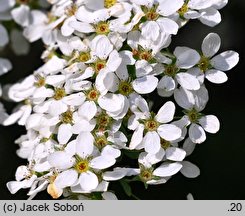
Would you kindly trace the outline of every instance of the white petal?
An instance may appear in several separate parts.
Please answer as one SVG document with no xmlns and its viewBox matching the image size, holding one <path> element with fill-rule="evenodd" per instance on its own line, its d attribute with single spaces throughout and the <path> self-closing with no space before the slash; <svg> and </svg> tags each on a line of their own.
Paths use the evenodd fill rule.
<svg viewBox="0 0 245 216">
<path fill-rule="evenodd" d="M 207 35 L 204 39 L 202 45 L 202 51 L 204 55 L 204 56 L 209 57 L 211 57 L 217 53 L 220 48 L 221 42 L 221 40 L 218 34 L 214 33 L 211 33 Z"/>
<path fill-rule="evenodd" d="M 80 22 L 75 20 L 76 21 L 71 20 L 73 21 L 70 21 L 69 26 L 75 30 L 82 33 L 90 33 L 95 32 L 95 30 L 93 26 L 91 24 L 87 23 Z"/>
<path fill-rule="evenodd" d="M 180 9 L 184 3 L 184 1 L 182 0 L 166 0 L 164 1 L 158 0 L 159 4 L 158 8 L 160 11 L 160 12 L 163 16 L 167 16 L 171 15 Z"/>
<path fill-rule="evenodd" d="M 177 23 L 174 21 L 168 18 L 166 18 L 160 17 L 162 18 L 158 18 L 157 23 L 158 23 L 160 27 L 162 32 L 168 34 L 172 34 L 176 35 L 178 31 L 179 27 Z"/>
<path fill-rule="evenodd" d="M 97 169 L 105 169 L 115 164 L 116 161 L 114 157 L 110 157 L 107 155 L 105 156 L 100 156 L 95 158 L 91 160 L 90 165 L 92 168 Z"/>
<path fill-rule="evenodd" d="M 175 106 L 173 102 L 169 101 L 165 103 L 159 110 L 156 116 L 155 117 L 156 120 L 161 123 L 167 123 L 173 120 L 174 115 L 175 111 Z"/>
<path fill-rule="evenodd" d="M 151 154 L 156 154 L 160 149 L 161 147 L 159 134 L 158 136 L 157 132 L 153 131 L 154 132 L 147 132 L 143 139 L 143 143 L 144 145 L 145 151 Z"/>
<path fill-rule="evenodd" d="M 95 174 L 89 171 L 88 172 L 82 173 L 81 174 L 79 178 L 79 182 L 83 190 L 88 191 L 90 191 L 94 189 L 98 186 L 99 183 L 98 178 Z"/>
<path fill-rule="evenodd" d="M 200 175 L 200 171 L 198 167 L 192 163 L 188 161 L 183 161 L 182 164 L 183 166 L 181 170 L 180 171 L 185 177 L 190 178 L 195 178 Z"/>
<path fill-rule="evenodd" d="M 188 11 L 184 14 L 184 17 L 187 19 L 196 19 L 200 18 L 201 14 L 199 12 L 190 10 Z"/>
<path fill-rule="evenodd" d="M 12 65 L 10 61 L 7 59 L 0 58 L 0 76 L 6 73 L 12 69 Z"/>
<path fill-rule="evenodd" d="M 228 0 L 216 0 L 212 1 L 212 7 L 214 7 L 216 9 L 222 9 L 228 2 Z"/>
<path fill-rule="evenodd" d="M 85 100 L 85 96 L 81 91 L 80 93 L 72 94 L 68 96 L 65 97 L 64 100 L 65 103 L 72 106 L 78 106 L 82 105 Z"/>
<path fill-rule="evenodd" d="M 30 21 L 30 10 L 29 6 L 25 5 L 24 6 L 23 4 L 18 7 L 14 8 L 11 12 L 12 18 L 13 16 L 14 21 L 23 27 L 25 27 L 29 25 Z"/>
<path fill-rule="evenodd" d="M 113 46 L 107 37 L 103 35 L 104 36 L 98 35 L 100 36 L 96 36 L 91 43 L 91 49 L 95 54 L 95 55 L 101 59 L 106 59 L 109 55 L 112 50 L 113 50 Z"/>
<path fill-rule="evenodd" d="M 16 171 L 15 177 L 17 181 L 20 181 L 30 174 L 30 172 L 28 168 L 26 167 L 28 166 L 21 165 L 23 166 L 19 166 Z"/>
<path fill-rule="evenodd" d="M 97 108 L 95 103 L 91 101 L 86 101 L 86 103 L 85 101 L 79 109 L 78 112 L 81 117 L 87 119 L 87 120 L 91 120 L 95 115 L 97 111 Z"/>
<path fill-rule="evenodd" d="M 172 163 L 171 163 L 168 162 L 164 163 L 159 167 L 154 170 L 153 175 L 154 175 L 162 177 L 166 177 L 171 176 L 177 173 L 182 168 L 182 164 L 178 162 Z"/>
<path fill-rule="evenodd" d="M 185 158 L 186 154 L 186 152 L 182 149 L 174 147 L 169 147 L 166 151 L 166 157 L 168 160 L 177 161 L 181 161 Z"/>
<path fill-rule="evenodd" d="M 67 170 L 59 174 L 58 175 L 55 180 L 54 182 L 57 187 L 60 188 L 64 188 L 68 186 L 72 186 L 74 184 L 78 177 L 78 173 L 75 170 L 71 169 L 69 170 Z"/>
<path fill-rule="evenodd" d="M 43 115 L 35 113 L 36 114 L 33 114 L 28 118 L 26 126 L 27 130 L 33 128 L 34 128 L 40 125 L 41 121 L 43 117 Z"/>
<path fill-rule="evenodd" d="M 192 92 L 181 87 L 181 88 L 175 90 L 174 95 L 175 100 L 179 106 L 187 110 L 191 110 L 193 107 L 195 103 L 195 99 L 193 94 Z"/>
<path fill-rule="evenodd" d="M 11 38 L 11 45 L 13 50 L 16 55 L 24 55 L 28 53 L 30 49 L 30 47 L 29 43 L 24 37 L 21 31 L 17 30 L 18 29 L 13 29 L 11 32 L 10 36 Z"/>
<path fill-rule="evenodd" d="M 200 84 L 197 78 L 194 76 L 188 73 L 181 72 L 176 75 L 176 78 L 179 84 L 184 88 L 188 90 L 198 90 L 200 88 Z"/>
<path fill-rule="evenodd" d="M 127 172 L 127 170 L 126 169 L 122 169 L 118 168 L 120 169 L 115 169 L 112 171 L 108 171 L 103 174 L 103 179 L 107 181 L 115 181 L 121 179 L 126 176 Z"/>
<path fill-rule="evenodd" d="M 123 95 L 119 94 L 113 94 L 109 93 L 104 96 L 100 97 L 99 96 L 98 102 L 101 108 L 102 108 L 109 112 L 116 112 L 121 111 L 124 105 L 124 99 Z"/>
<path fill-rule="evenodd" d="M 63 83 L 64 83 L 66 79 L 65 75 L 50 75 L 46 77 L 45 82 L 47 84 L 55 86 L 59 86 Z"/>
<path fill-rule="evenodd" d="M 140 124 L 134 132 L 132 137 L 131 140 L 129 147 L 131 149 L 135 149 L 142 141 L 143 137 L 144 125 Z"/>
<path fill-rule="evenodd" d="M 154 41 L 158 38 L 159 34 L 159 31 L 160 29 L 158 25 L 155 21 L 148 21 L 144 23 L 143 22 L 142 29 L 142 36 L 148 40 L 150 40 Z"/>
<path fill-rule="evenodd" d="M 8 34 L 7 31 L 4 26 L 0 24 L 0 36 L 1 34 L 0 41 L 0 47 L 2 47 L 8 44 L 9 40 Z"/>
<path fill-rule="evenodd" d="M 200 21 L 204 24 L 208 26 L 213 27 L 220 23 L 221 21 L 221 16 L 219 12 L 219 11 L 214 8 L 211 7 L 202 11 L 199 12 L 203 14 L 202 15 L 200 18 Z"/>
<path fill-rule="evenodd" d="M 101 194 L 104 200 L 118 200 L 115 194 L 111 192 L 106 192 L 108 191 L 104 192 Z"/>
<path fill-rule="evenodd" d="M 16 4 L 16 1 L 14 0 L 6 0 L 8 1 L 4 0 L 1 0 L 0 3 L 1 5 L 0 12 L 4 12 L 4 11 L 8 10 Z"/>
<path fill-rule="evenodd" d="M 195 91 L 193 95 L 194 95 L 195 99 L 195 106 L 194 104 L 195 109 L 199 112 L 203 110 L 205 107 L 209 99 L 209 97 L 207 89 L 206 90 L 205 86 L 201 86 L 199 90 Z"/>
<path fill-rule="evenodd" d="M 53 116 L 57 116 L 67 111 L 68 107 L 67 105 L 60 100 L 53 100 L 50 104 L 48 110 L 49 114 Z"/>
<path fill-rule="evenodd" d="M 187 200 L 194 200 L 194 198 L 192 194 L 190 192 L 187 196 Z"/>
<path fill-rule="evenodd" d="M 187 138 L 184 143 L 183 146 L 184 151 L 185 149 L 186 155 L 187 156 L 191 155 L 194 150 L 196 146 L 196 144 L 191 141 L 190 138 Z"/>
<path fill-rule="evenodd" d="M 58 131 L 58 135 L 57 138 L 60 144 L 66 144 L 68 142 L 72 135 L 72 126 L 69 124 L 61 124 L 59 127 Z"/>
<path fill-rule="evenodd" d="M 149 75 L 147 76 L 146 76 L 138 78 L 132 82 L 132 85 L 135 91 L 140 94 L 146 94 L 150 93 L 154 91 L 158 84 L 158 80 L 155 76 Z"/>
<path fill-rule="evenodd" d="M 69 17 L 69 18 L 65 20 L 61 28 L 61 32 L 63 36 L 69 36 L 74 32 L 74 28 L 70 26 L 70 22 L 76 21 L 76 18 L 73 16 Z"/>
<path fill-rule="evenodd" d="M 214 57 L 211 61 L 211 63 L 214 67 L 216 69 L 223 71 L 227 71 L 233 68 L 238 63 L 239 59 L 239 54 L 237 52 L 231 51 L 226 51 Z"/>
<path fill-rule="evenodd" d="M 163 124 L 158 127 L 157 131 L 162 138 L 168 141 L 173 141 L 181 137 L 181 134 L 182 132 L 180 128 L 174 125 L 168 124 Z"/>
<path fill-rule="evenodd" d="M 220 84 L 226 82 L 228 79 L 227 75 L 223 72 L 218 70 L 212 69 L 210 71 L 209 69 L 206 73 L 205 71 L 205 76 L 209 81 L 213 83 Z"/>
<path fill-rule="evenodd" d="M 93 142 L 94 144 L 94 138 L 90 132 L 81 132 L 77 138 L 77 142 L 76 151 L 79 156 L 83 158 L 92 154 L 94 147 Z"/>
<path fill-rule="evenodd" d="M 195 143 L 199 144 L 205 141 L 206 140 L 206 136 L 205 132 L 202 127 L 196 124 L 191 124 L 190 128 L 189 129 L 189 136 L 192 142 Z"/>
<path fill-rule="evenodd" d="M 197 67 L 193 67 L 195 68 L 188 69 L 187 73 L 192 75 L 196 77 L 200 83 L 201 84 L 205 83 L 204 82 L 205 77 L 205 73 L 204 73 Z"/>
<path fill-rule="evenodd" d="M 158 86 L 157 85 L 158 90 L 164 89 L 166 91 L 171 91 L 175 89 L 176 88 L 176 84 L 173 78 L 169 76 L 163 76 L 161 80 L 159 81 Z"/>
<path fill-rule="evenodd" d="M 165 152 L 163 148 L 159 148 L 161 149 L 155 154 L 147 154 L 145 157 L 146 159 L 150 164 L 151 165 L 155 164 L 163 160 L 163 158 L 165 154 Z"/>
<path fill-rule="evenodd" d="M 70 155 L 65 152 L 61 151 L 58 151 L 48 156 L 48 159 L 47 159 L 51 166 L 59 169 L 67 169 L 73 166 L 74 162 L 74 159 L 70 156 L 72 155 Z"/>
<path fill-rule="evenodd" d="M 212 0 L 211 1 L 209 0 L 190 0 L 188 4 L 189 7 L 193 9 L 197 9 L 198 10 L 210 7 L 212 4 Z"/>
<path fill-rule="evenodd" d="M 210 133 L 217 133 L 219 131 L 220 127 L 220 123 L 217 117 L 213 115 L 209 115 L 202 117 L 199 121 L 199 122 L 204 129 L 206 131 Z"/>
<path fill-rule="evenodd" d="M 110 157 L 117 158 L 121 155 L 121 151 L 118 149 L 111 147 L 113 146 L 108 145 L 104 147 L 101 153 L 102 156 L 106 157 Z"/>
<path fill-rule="evenodd" d="M 189 47 L 176 47 L 174 54 L 177 58 L 177 60 L 176 65 L 180 68 L 184 69 L 188 69 L 192 67 L 197 64 L 200 59 L 200 56 L 196 50 L 188 48 Z"/>
<path fill-rule="evenodd" d="M 22 110 L 18 110 L 18 111 L 13 113 L 6 118 L 3 122 L 4 127 L 5 126 L 8 126 L 13 124 L 17 122 L 20 117 L 22 116 L 23 112 Z"/>
<path fill-rule="evenodd" d="M 96 125 L 96 121 L 92 119 L 93 120 L 89 121 L 84 119 L 79 118 L 78 120 L 73 126 L 72 130 L 74 134 L 79 134 L 81 132 L 89 132 L 93 130 Z"/>
<path fill-rule="evenodd" d="M 122 60 L 119 54 L 116 50 L 113 50 L 110 54 L 108 59 L 107 62 L 106 66 L 110 69 L 109 70 L 113 72 L 117 70 L 117 69 L 120 65 L 122 61 Z"/>
</svg>

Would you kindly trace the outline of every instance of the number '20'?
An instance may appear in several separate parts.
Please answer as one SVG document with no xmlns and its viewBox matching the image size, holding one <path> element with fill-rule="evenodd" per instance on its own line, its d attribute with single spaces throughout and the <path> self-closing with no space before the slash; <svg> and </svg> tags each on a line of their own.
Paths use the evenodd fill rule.
<svg viewBox="0 0 245 216">
<path fill-rule="evenodd" d="M 241 211 L 242 209 L 242 204 L 240 203 L 232 203 L 230 205 L 231 207 L 230 211 Z"/>
</svg>

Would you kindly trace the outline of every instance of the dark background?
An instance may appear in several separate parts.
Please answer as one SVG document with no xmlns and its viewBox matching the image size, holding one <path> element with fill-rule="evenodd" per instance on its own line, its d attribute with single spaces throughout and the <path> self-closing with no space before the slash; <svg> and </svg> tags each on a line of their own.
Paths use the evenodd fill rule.
<svg viewBox="0 0 245 216">
<path fill-rule="evenodd" d="M 220 52 L 231 49 L 240 53 L 240 63 L 232 70 L 227 72 L 229 79 L 227 83 L 220 85 L 211 84 L 207 82 L 205 86 L 209 89 L 210 99 L 204 113 L 217 115 L 221 122 L 221 130 L 215 135 L 208 134 L 206 142 L 197 146 L 193 154 L 187 159 L 198 165 L 201 171 L 201 175 L 195 179 L 189 179 L 184 177 L 180 174 L 176 175 L 165 184 L 158 186 L 150 186 L 146 191 L 143 185 L 138 183 L 132 184 L 133 193 L 141 199 L 186 199 L 186 195 L 191 192 L 195 199 L 222 199 L 245 199 L 245 135 L 245 107 L 244 103 L 245 97 L 245 77 L 244 72 L 245 64 L 244 60 L 245 54 L 245 26 L 244 21 L 245 5 L 245 1 L 239 0 L 230 0 L 227 6 L 221 10 L 222 18 L 222 23 L 213 28 L 205 26 L 198 21 L 193 21 L 179 31 L 179 34 L 173 38 L 172 48 L 178 45 L 183 46 L 188 46 L 199 50 L 203 39 L 209 32 L 215 32 L 219 34 L 222 40 L 222 46 Z M 26 161 L 18 158 L 15 153 L 18 147 L 13 141 L 26 132 L 23 127 L 15 125 L 8 127 L 0 127 L 0 199 L 26 199 L 27 190 L 22 190 L 12 196 L 5 186 L 8 181 L 14 180 L 15 171 L 18 166 L 22 164 L 26 164 Z M 14 70 L 0 78 L 0 83 L 14 83 L 16 80 L 29 74 L 35 69 L 43 63 L 38 59 L 43 49 L 42 43 L 38 42 L 33 45 L 29 55 L 25 57 L 13 57 L 11 50 L 3 55 L 10 57 L 14 65 Z M 49 199 L 48 193 L 44 192 L 38 195 L 35 199 Z M 14 104 L 6 103 L 7 110 L 11 110 L 14 106 Z M 116 188 L 120 191 L 121 189 L 112 184 L 112 188 Z M 119 198 L 126 199 L 122 194 Z"/>
</svg>

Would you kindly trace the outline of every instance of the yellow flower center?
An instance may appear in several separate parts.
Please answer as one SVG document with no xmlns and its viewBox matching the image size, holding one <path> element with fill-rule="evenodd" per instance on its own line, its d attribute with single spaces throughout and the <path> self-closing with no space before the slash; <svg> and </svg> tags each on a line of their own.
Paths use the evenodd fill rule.
<svg viewBox="0 0 245 216">
<path fill-rule="evenodd" d="M 183 4 L 183 5 L 178 11 L 179 14 L 182 18 L 187 11 L 188 13 L 189 7 L 188 9 L 188 4 L 184 3 L 186 4 Z"/>
<path fill-rule="evenodd" d="M 104 136 L 99 136 L 101 137 L 97 137 L 95 140 L 95 144 L 99 149 L 103 149 L 108 143 L 108 141 L 106 137 Z"/>
<path fill-rule="evenodd" d="M 165 150 L 171 146 L 171 144 L 168 140 L 167 142 L 166 140 L 161 138 L 160 143 L 161 143 L 161 147 Z"/>
<path fill-rule="evenodd" d="M 70 17 L 75 15 L 78 9 L 77 5 L 75 4 L 73 4 L 66 9 L 66 14 Z"/>
<path fill-rule="evenodd" d="M 96 89 L 93 89 L 89 91 L 86 96 L 88 97 L 86 98 L 90 101 L 97 101 L 100 94 L 99 93 Z"/>
<path fill-rule="evenodd" d="M 199 119 L 201 116 L 200 112 L 199 114 L 195 109 L 191 109 L 193 110 L 187 112 L 187 113 L 189 120 L 193 123 L 197 123 Z"/>
<path fill-rule="evenodd" d="M 113 6 L 117 3 L 117 0 L 104 0 L 104 6 L 105 8 L 109 8 Z"/>
<path fill-rule="evenodd" d="M 109 128 L 111 121 L 111 117 L 109 116 L 105 113 L 101 113 L 97 118 L 96 120 L 97 122 L 98 130 L 101 131 L 105 131 L 108 126 Z"/>
<path fill-rule="evenodd" d="M 73 122 L 73 112 L 70 110 L 66 111 L 65 113 L 61 114 L 61 122 L 65 123 L 66 124 L 72 124 Z"/>
<path fill-rule="evenodd" d="M 145 129 L 148 131 L 156 131 L 159 125 L 158 122 L 157 122 L 154 120 L 147 120 L 145 123 Z"/>
<path fill-rule="evenodd" d="M 95 72 L 98 74 L 101 69 L 105 68 L 106 64 L 106 61 L 104 60 L 98 60 L 95 62 L 94 69 L 95 67 Z"/>
<path fill-rule="evenodd" d="M 81 62 L 88 62 L 86 61 L 90 60 L 91 56 L 89 52 L 85 53 L 87 52 L 82 52 L 81 54 L 80 52 L 79 59 Z"/>
<path fill-rule="evenodd" d="M 139 53 L 139 58 L 142 60 L 150 61 L 152 58 L 152 53 L 149 51 L 145 50 L 145 51 Z"/>
<path fill-rule="evenodd" d="M 89 170 L 89 161 L 85 159 L 86 160 L 82 160 L 78 161 L 76 165 L 75 166 L 76 171 L 79 173 L 83 173 Z"/>
<path fill-rule="evenodd" d="M 95 30 L 97 34 L 104 34 L 105 35 L 109 33 L 110 32 L 109 23 L 110 22 L 100 22 L 96 25 Z"/>
<path fill-rule="evenodd" d="M 143 169 L 142 171 L 141 169 L 140 176 L 141 180 L 145 182 L 152 180 L 153 174 L 152 175 L 152 170 L 150 169 Z"/>
<path fill-rule="evenodd" d="M 174 65 L 168 65 L 165 67 L 164 74 L 168 76 L 174 77 L 178 71 L 178 68 Z"/>
<path fill-rule="evenodd" d="M 146 16 L 147 20 L 155 21 L 156 20 L 159 18 L 159 14 L 153 10 L 151 10 L 147 12 L 145 16 Z"/>
<path fill-rule="evenodd" d="M 208 58 L 204 56 L 202 56 L 198 64 L 198 66 L 202 72 L 203 72 L 207 71 L 210 67 L 210 62 L 209 58 Z"/>
<path fill-rule="evenodd" d="M 123 82 L 120 82 L 119 86 L 119 90 L 118 88 L 120 94 L 127 96 L 131 94 L 133 91 L 132 85 L 129 83 L 125 81 L 121 81 Z"/>
<path fill-rule="evenodd" d="M 39 75 L 36 75 L 36 80 L 37 80 L 34 85 L 39 88 L 43 86 L 45 86 L 45 78 Z"/>
<path fill-rule="evenodd" d="M 56 88 L 55 91 L 55 93 L 53 97 L 55 100 L 60 100 L 67 95 L 66 94 L 66 93 L 64 88 Z"/>
</svg>

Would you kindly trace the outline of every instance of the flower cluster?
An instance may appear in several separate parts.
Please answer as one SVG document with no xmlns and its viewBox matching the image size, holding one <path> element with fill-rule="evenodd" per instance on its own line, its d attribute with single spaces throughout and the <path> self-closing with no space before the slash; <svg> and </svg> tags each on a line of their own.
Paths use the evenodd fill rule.
<svg viewBox="0 0 245 216">
<path fill-rule="evenodd" d="M 23 28 L 27 27 L 34 18 L 35 14 L 36 8 L 44 7 L 48 5 L 45 0 L 33 1 L 35 0 L 1 0 L 0 5 L 1 3 L 0 12 L 0 50 L 10 43 L 11 47 L 16 55 L 26 55 L 29 51 L 29 43 L 22 34 Z M 8 72 L 12 67 L 11 63 L 8 59 L 0 58 L 0 75 Z"/>
<path fill-rule="evenodd" d="M 227 79 L 225 72 L 231 69 L 238 63 L 239 55 L 233 51 L 218 52 L 222 41 L 217 33 L 209 33 L 203 40 L 200 51 L 187 47 L 178 47 L 172 52 L 168 49 L 173 35 L 191 19 L 197 19 L 209 26 L 214 26 L 221 21 L 219 10 L 226 5 L 227 0 L 76 0 L 50 0 L 52 7 L 48 13 L 32 11 L 33 17 L 24 29 L 24 36 L 32 42 L 41 38 L 47 47 L 42 57 L 46 63 L 20 82 L 11 86 L 8 93 L 9 98 L 20 103 L 9 117 L 4 121 L 4 125 L 10 125 L 16 122 L 26 127 L 27 133 L 15 141 L 20 146 L 17 155 L 28 160 L 28 165 L 19 167 L 16 172 L 16 181 L 7 182 L 7 186 L 11 193 L 15 193 L 22 188 L 30 188 L 28 195 L 32 198 L 39 192 L 45 190 L 54 198 L 58 198 L 62 195 L 69 198 L 92 199 L 117 199 L 108 186 L 111 181 L 119 181 L 128 194 L 129 181 L 142 181 L 146 186 L 165 183 L 178 172 L 189 178 L 197 177 L 200 171 L 197 166 L 186 160 L 186 157 L 192 153 L 196 145 L 205 142 L 206 133 L 216 133 L 220 127 L 219 121 L 215 115 L 205 115 L 203 111 L 209 99 L 208 92 L 205 86 L 205 78 L 212 83 L 224 83 Z M 151 96 L 153 92 L 157 94 L 161 104 L 160 108 L 154 106 Z"/>
</svg>

